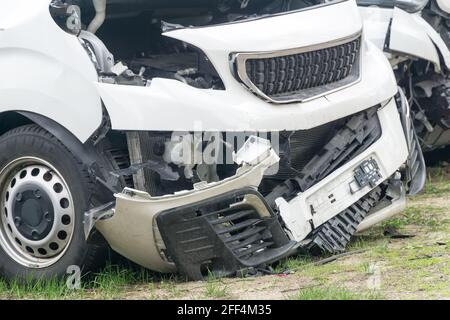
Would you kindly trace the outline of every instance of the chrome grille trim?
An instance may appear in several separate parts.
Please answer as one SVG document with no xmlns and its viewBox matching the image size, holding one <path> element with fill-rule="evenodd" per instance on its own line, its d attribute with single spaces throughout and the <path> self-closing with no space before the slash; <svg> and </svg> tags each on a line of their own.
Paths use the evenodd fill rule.
<svg viewBox="0 0 450 320">
<path fill-rule="evenodd" d="M 279 104 L 283 104 L 308 101 L 346 88 L 353 85 L 361 80 L 362 35 L 362 30 L 352 35 L 336 41 L 310 46 L 300 48 L 276 51 L 266 52 L 235 53 L 231 55 L 231 66 L 236 78 L 248 89 L 268 102 Z M 247 72 L 247 62 L 251 60 L 277 58 L 302 54 L 333 48 L 352 43 L 357 40 L 359 40 L 357 59 L 354 63 L 350 74 L 346 77 L 337 81 L 318 86 L 313 87 L 274 96 L 265 93 L 252 82 Z"/>
</svg>

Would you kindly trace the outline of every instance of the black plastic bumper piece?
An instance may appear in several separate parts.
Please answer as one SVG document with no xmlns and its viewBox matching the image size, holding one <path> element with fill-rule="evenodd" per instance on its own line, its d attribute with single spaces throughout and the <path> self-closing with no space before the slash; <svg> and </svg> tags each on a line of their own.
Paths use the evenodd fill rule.
<svg viewBox="0 0 450 320">
<path fill-rule="evenodd" d="M 157 223 L 161 234 L 167 248 L 168 255 L 172 258 L 180 272 L 192 280 L 201 280 L 210 274 L 221 277 L 236 275 L 239 271 L 249 268 L 257 268 L 279 260 L 291 254 L 296 244 L 288 239 L 279 222 L 261 195 L 253 189 L 247 188 L 192 204 L 162 212 L 157 218 Z M 258 210 L 263 210 L 266 216 L 262 218 Z M 252 197 L 252 201 L 245 201 L 248 197 Z"/>
<path fill-rule="evenodd" d="M 302 249 L 313 254 L 329 253 L 334 254 L 343 252 L 355 233 L 359 225 L 368 215 L 370 211 L 382 198 L 382 189 L 378 186 L 374 190 L 351 206 L 316 229 L 310 237 L 311 242 Z"/>
</svg>

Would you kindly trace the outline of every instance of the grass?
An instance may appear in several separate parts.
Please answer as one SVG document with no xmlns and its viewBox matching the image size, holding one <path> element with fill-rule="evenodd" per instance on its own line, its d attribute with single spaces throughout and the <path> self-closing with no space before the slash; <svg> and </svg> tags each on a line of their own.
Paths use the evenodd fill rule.
<svg viewBox="0 0 450 320">
<path fill-rule="evenodd" d="M 274 268 L 274 273 L 280 274 L 279 273 L 291 272 L 296 271 L 302 269 L 307 265 L 312 263 L 313 261 L 312 257 L 306 256 L 298 256 L 294 258 L 289 258 L 284 260 L 277 264 Z"/>
<path fill-rule="evenodd" d="M 52 300 L 85 299 L 91 298 L 102 299 L 116 299 L 121 298 L 125 290 L 131 286 L 152 283 L 153 279 L 151 273 L 145 269 L 141 269 L 137 271 L 116 265 L 108 265 L 102 271 L 89 276 L 81 281 L 81 288 L 77 289 L 70 289 L 67 285 L 65 280 L 34 281 L 30 280 L 20 283 L 16 281 L 7 283 L 3 280 L 0 280 L 0 299 L 39 299 Z"/>
<path fill-rule="evenodd" d="M 415 206 L 407 208 L 401 215 L 396 218 L 393 218 L 385 222 L 381 225 L 386 229 L 395 230 L 402 230 L 405 226 L 412 225 L 432 228 L 437 230 L 442 224 L 443 221 L 438 217 L 443 215 L 447 209 L 442 207 L 436 206 L 420 205 Z"/>
<path fill-rule="evenodd" d="M 450 174 L 431 170 L 425 190 L 421 195 L 410 199 L 407 210 L 402 214 L 373 228 L 364 234 L 354 238 L 348 247 L 348 251 L 353 251 L 365 249 L 364 253 L 337 261 L 324 266 L 313 266 L 306 264 L 295 275 L 312 279 L 314 284 L 320 286 L 301 290 L 291 298 L 298 299 L 377 299 L 387 294 L 390 298 L 402 297 L 406 299 L 413 298 L 424 298 L 435 299 L 450 298 L 450 221 L 449 216 Z M 377 269 L 380 273 L 381 283 L 381 290 L 375 292 L 367 291 L 367 280 L 374 276 Z M 416 236 L 413 238 L 396 240 L 383 235 L 388 230 Z M 295 261 L 289 263 L 295 266 Z"/>
<path fill-rule="evenodd" d="M 217 299 L 222 299 L 228 297 L 228 286 L 224 284 L 219 281 L 208 281 L 205 287 L 205 296 L 206 298 Z"/>
<path fill-rule="evenodd" d="M 362 263 L 361 268 L 362 272 L 367 275 L 372 276 L 375 274 L 375 265 L 367 261 Z"/>
<path fill-rule="evenodd" d="M 313 288 L 308 288 L 299 290 L 299 292 L 294 295 L 289 297 L 289 299 L 294 300 L 378 300 L 382 298 L 380 294 L 376 292 L 354 292 L 344 288 L 330 287 L 315 287 Z"/>
<path fill-rule="evenodd" d="M 428 172 L 427 185 L 426 183 L 422 197 L 439 196 L 444 196 L 450 194 L 450 184 L 448 183 L 450 176 L 450 166 L 441 166 L 434 168 L 427 168 Z"/>
<path fill-rule="evenodd" d="M 0 297 L 4 299 L 40 299 L 53 300 L 66 299 L 81 298 L 80 292 L 71 290 L 66 286 L 65 282 L 56 280 L 51 280 L 49 281 L 39 281 L 35 282 L 29 281 L 25 283 L 12 282 L 10 283 L 1 282 L 0 286 L 1 290 Z"/>
<path fill-rule="evenodd" d="M 210 271 L 208 274 L 207 282 L 204 289 L 204 294 L 205 298 L 210 299 L 224 299 L 224 298 L 228 297 L 229 293 L 228 292 L 228 286 L 220 279 L 216 278 Z"/>
<path fill-rule="evenodd" d="M 108 265 L 104 271 L 96 275 L 93 280 L 88 283 L 86 287 L 83 288 L 86 290 L 92 290 L 95 292 L 99 292 L 101 297 L 108 299 L 112 299 L 119 296 L 124 287 L 138 283 L 144 282 L 146 280 L 152 280 L 150 279 L 142 279 L 142 274 L 133 272 L 129 270 L 120 268 L 119 266 L 113 265 Z"/>
</svg>

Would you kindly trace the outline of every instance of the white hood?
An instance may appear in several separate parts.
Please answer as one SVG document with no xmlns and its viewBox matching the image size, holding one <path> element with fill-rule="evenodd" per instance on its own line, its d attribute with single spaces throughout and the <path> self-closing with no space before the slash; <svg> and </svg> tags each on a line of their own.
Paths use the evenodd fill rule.
<svg viewBox="0 0 450 320">
<path fill-rule="evenodd" d="M 229 63 L 229 55 L 233 53 L 271 51 L 292 49 L 331 42 L 354 35 L 362 30 L 363 24 L 355 0 L 349 0 L 319 7 L 317 6 L 298 11 L 260 18 L 254 20 L 207 27 L 195 27 L 175 30 L 164 33 L 165 36 L 177 39 L 193 45 L 203 50 L 216 68 L 226 85 L 236 81 L 231 77 Z"/>
<path fill-rule="evenodd" d="M 298 11 L 282 14 L 259 18 L 252 21 L 246 20 L 239 22 L 206 27 L 198 27 L 186 28 L 167 32 L 163 35 L 190 43 L 202 49 L 207 53 L 219 51 L 236 52 L 273 51 L 314 45 L 324 43 L 349 36 L 362 30 L 362 21 L 354 0 L 349 0 L 343 2 L 326 5 L 319 9 L 317 6 Z"/>
</svg>

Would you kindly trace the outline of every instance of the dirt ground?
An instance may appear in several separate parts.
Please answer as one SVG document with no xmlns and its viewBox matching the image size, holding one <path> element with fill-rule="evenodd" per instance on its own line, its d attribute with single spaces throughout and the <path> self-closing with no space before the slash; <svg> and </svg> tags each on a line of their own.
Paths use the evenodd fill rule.
<svg viewBox="0 0 450 320">
<path fill-rule="evenodd" d="M 325 264 L 317 265 L 317 261 L 324 258 L 298 257 L 291 258 L 273 267 L 276 274 L 267 276 L 231 279 L 209 279 L 203 282 L 186 282 L 176 275 L 168 276 L 156 275 L 144 270 L 132 271 L 128 268 L 111 266 L 95 276 L 94 280 L 85 285 L 79 290 L 69 290 L 64 283 L 53 283 L 22 285 L 5 283 L 0 280 L 0 299 L 252 299 L 261 300 L 284 299 L 331 299 L 335 300 L 352 299 L 450 299 L 450 166 L 443 169 L 431 170 L 430 177 L 424 192 L 419 196 L 409 199 L 408 209 L 402 214 L 372 229 L 368 232 L 355 238 L 348 249 L 349 255 Z"/>
</svg>

